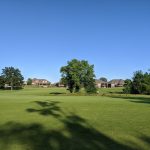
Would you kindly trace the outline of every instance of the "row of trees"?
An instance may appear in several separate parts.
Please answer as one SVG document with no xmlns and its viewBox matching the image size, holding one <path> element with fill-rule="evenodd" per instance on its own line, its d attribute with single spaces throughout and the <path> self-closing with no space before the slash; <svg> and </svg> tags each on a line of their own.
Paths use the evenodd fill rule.
<svg viewBox="0 0 150 150">
<path fill-rule="evenodd" d="M 125 84 L 124 93 L 137 94 L 150 94 L 150 73 L 147 72 L 143 73 L 142 71 L 136 71 L 133 76 L 132 80 L 129 79 L 125 80 Z"/>
<path fill-rule="evenodd" d="M 61 82 L 67 86 L 69 91 L 72 93 L 74 92 L 78 92 L 82 89 L 80 88 L 85 88 L 86 92 L 89 93 L 95 93 L 96 91 L 95 82 L 94 65 L 91 65 L 87 62 L 89 61 L 81 60 L 74 59 L 70 61 L 68 61 L 67 66 L 65 66 L 61 67 L 60 71 L 62 75 Z M 24 78 L 22 75 L 20 70 L 13 67 L 4 67 L 6 68 L 2 69 L 2 72 L 0 76 L 0 88 L 3 89 L 7 87 L 10 87 L 11 89 L 12 90 L 17 87 L 22 87 Z M 29 78 L 27 82 L 27 83 L 29 86 L 32 82 L 33 81 Z"/>
<path fill-rule="evenodd" d="M 84 88 L 87 93 L 96 93 L 97 90 L 95 86 L 95 82 L 94 65 L 91 65 L 87 62 L 89 61 L 81 60 L 82 61 L 75 59 L 72 60 L 67 62 L 67 65 L 62 67 L 61 68 L 60 70 L 62 78 L 61 79 L 61 83 L 65 84 L 68 88 L 68 89 L 71 93 L 76 92 L 78 92 L 82 89 L 80 88 Z M 144 73 L 141 71 L 136 71 L 133 76 L 132 80 L 129 79 L 125 80 L 125 81 L 124 90 L 123 88 L 124 93 L 139 94 L 150 94 L 150 73 L 146 72 Z M 5 87 L 10 87 L 12 91 L 14 88 L 18 88 L 22 87 L 24 78 L 22 75 L 20 70 L 16 68 L 12 67 L 4 67 L 6 68 L 2 69 L 2 72 L 0 76 L 0 89 L 7 88 Z M 29 78 L 27 83 L 28 83 L 29 86 L 32 82 L 33 81 Z M 107 82 L 107 79 L 103 77 L 99 79 Z"/>
<path fill-rule="evenodd" d="M 21 88 L 23 84 L 24 77 L 22 75 L 20 70 L 16 68 L 12 67 L 4 67 L 6 68 L 2 69 L 2 72 L 0 76 L 0 89 L 3 89 L 7 87 L 10 87 L 12 91 L 14 88 Z"/>
<path fill-rule="evenodd" d="M 82 60 L 80 61 L 76 59 L 72 59 L 74 60 L 68 61 L 67 66 L 65 66 L 61 67 L 60 72 L 62 73 L 62 77 L 61 81 L 68 86 L 68 88 L 71 93 L 75 92 L 79 92 L 82 87 L 84 87 L 87 93 L 95 93 L 96 91 L 95 82 L 94 65 L 89 65 L 88 61 Z M 124 93 L 137 94 L 150 94 L 150 73 L 147 72 L 143 73 L 142 71 L 136 71 L 133 76 L 132 80 L 129 79 L 125 80 L 125 81 L 124 90 L 123 88 Z M 105 77 L 101 77 L 100 80 L 107 82 L 107 80 Z"/>
</svg>

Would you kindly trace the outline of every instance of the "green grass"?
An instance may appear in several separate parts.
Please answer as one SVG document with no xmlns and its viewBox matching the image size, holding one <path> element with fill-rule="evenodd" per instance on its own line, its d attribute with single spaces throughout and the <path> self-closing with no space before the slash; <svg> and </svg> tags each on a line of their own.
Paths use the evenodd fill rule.
<svg viewBox="0 0 150 150">
<path fill-rule="evenodd" d="M 150 150 L 150 96 L 137 95 L 126 95 L 120 94 L 122 88 L 106 89 L 100 89 L 100 95 L 106 95 L 102 96 L 97 95 L 93 96 L 70 96 L 67 91 L 63 88 L 24 88 L 26 89 L 15 91 L 0 91 L 0 150 L 111 150 Z"/>
<path fill-rule="evenodd" d="M 100 88 L 98 89 L 100 94 L 115 94 L 113 93 L 118 94 L 122 94 L 123 92 L 123 88 L 121 87 L 117 87 L 115 88 Z"/>
</svg>

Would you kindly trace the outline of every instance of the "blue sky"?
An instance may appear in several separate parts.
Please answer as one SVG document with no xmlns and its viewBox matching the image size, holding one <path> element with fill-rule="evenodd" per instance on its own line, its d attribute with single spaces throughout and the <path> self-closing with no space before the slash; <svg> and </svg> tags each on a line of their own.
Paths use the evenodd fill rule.
<svg viewBox="0 0 150 150">
<path fill-rule="evenodd" d="M 26 79 L 29 77 L 45 78 L 53 82 L 59 81 L 60 73 L 59 71 L 61 66 L 66 65 L 66 62 L 74 58 L 88 60 L 90 64 L 94 64 L 95 68 L 95 73 L 97 78 L 104 76 L 109 79 L 118 78 L 126 79 L 131 77 L 134 71 L 139 70 L 147 71 L 150 67 L 150 0 L 70 0 L 4 0 L 0 0 L 0 70 L 6 66 L 13 66 L 19 68 Z"/>
</svg>

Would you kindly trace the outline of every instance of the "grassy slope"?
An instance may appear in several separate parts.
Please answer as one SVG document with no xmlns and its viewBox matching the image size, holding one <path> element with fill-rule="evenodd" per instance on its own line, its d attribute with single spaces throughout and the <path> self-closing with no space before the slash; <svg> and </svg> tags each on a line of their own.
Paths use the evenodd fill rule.
<svg viewBox="0 0 150 150">
<path fill-rule="evenodd" d="M 133 96 L 131 95 L 127 96 L 113 95 L 113 92 L 117 93 L 121 91 L 121 89 L 100 89 L 102 93 L 111 93 L 110 97 L 98 96 L 63 96 L 59 93 L 66 93 L 65 89 L 51 88 L 53 89 L 35 88 L 27 88 L 20 91 L 0 91 L 0 150 L 50 150 L 92 150 L 109 149 L 120 150 L 125 149 L 134 150 L 132 149 L 146 150 L 150 149 L 150 116 L 149 118 L 150 110 L 150 96 Z M 52 92 L 60 96 L 51 96 Z"/>
</svg>

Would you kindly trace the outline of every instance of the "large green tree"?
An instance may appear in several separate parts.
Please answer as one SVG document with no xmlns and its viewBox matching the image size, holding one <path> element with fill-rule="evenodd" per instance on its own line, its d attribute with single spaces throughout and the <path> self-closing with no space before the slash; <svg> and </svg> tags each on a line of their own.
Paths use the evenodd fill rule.
<svg viewBox="0 0 150 150">
<path fill-rule="evenodd" d="M 123 82 L 125 83 L 124 86 L 123 92 L 127 94 L 131 93 L 132 89 L 132 81 L 129 79 L 127 79 Z"/>
<path fill-rule="evenodd" d="M 124 91 L 125 93 L 140 94 L 150 94 L 150 73 L 144 73 L 141 71 L 136 71 L 133 76 L 132 80 L 129 80 L 129 79 L 125 81 L 125 86 Z"/>
<path fill-rule="evenodd" d="M 142 71 L 136 71 L 133 76 L 133 77 L 132 81 L 133 79 L 132 84 L 132 93 L 138 94 L 142 94 L 144 89 L 143 90 L 144 79 L 144 75 Z"/>
<path fill-rule="evenodd" d="M 0 89 L 3 89 L 5 84 L 4 77 L 2 76 L 0 76 Z"/>
<path fill-rule="evenodd" d="M 4 67 L 6 68 L 2 69 L 2 75 L 4 79 L 5 84 L 9 84 L 11 86 L 11 90 L 13 90 L 14 86 L 17 87 L 21 87 L 23 84 L 24 77 L 22 75 L 20 70 L 16 68 L 12 67 Z"/>
<path fill-rule="evenodd" d="M 91 65 L 87 62 L 89 61 L 81 60 L 82 61 L 75 59 L 72 60 L 67 62 L 67 66 L 65 66 L 61 67 L 60 71 L 62 75 L 62 79 L 61 80 L 67 85 L 69 90 L 71 93 L 75 92 L 79 92 L 82 87 L 84 87 L 86 91 L 86 92 L 90 93 L 91 92 L 96 92 L 95 83 L 94 76 L 95 78 L 94 71 L 94 65 Z"/>
<path fill-rule="evenodd" d="M 27 85 L 32 85 L 32 79 L 30 78 L 28 78 L 27 83 Z"/>
</svg>

